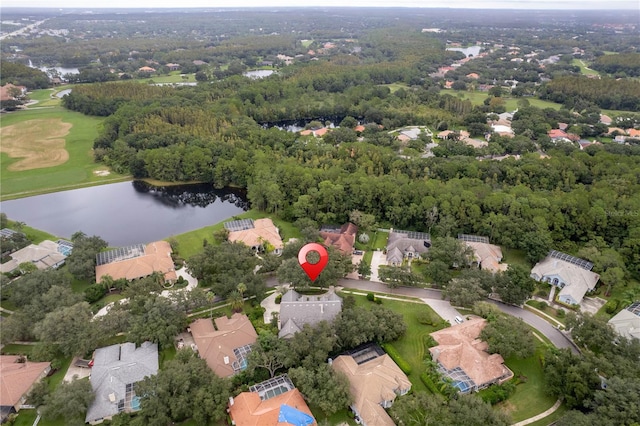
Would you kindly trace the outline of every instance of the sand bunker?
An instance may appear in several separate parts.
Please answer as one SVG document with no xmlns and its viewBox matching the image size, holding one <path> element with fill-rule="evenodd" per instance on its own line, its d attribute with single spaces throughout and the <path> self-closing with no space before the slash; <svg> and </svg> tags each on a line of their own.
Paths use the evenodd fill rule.
<svg viewBox="0 0 640 426">
<path fill-rule="evenodd" d="M 57 166 L 65 163 L 69 159 L 69 155 L 65 148 L 65 137 L 70 131 L 72 124 L 63 122 L 59 119 L 39 119 L 25 121 L 17 124 L 0 128 L 0 151 L 8 154 L 9 157 L 23 159 L 10 165 L 7 170 L 14 171 L 20 171 Z"/>
</svg>

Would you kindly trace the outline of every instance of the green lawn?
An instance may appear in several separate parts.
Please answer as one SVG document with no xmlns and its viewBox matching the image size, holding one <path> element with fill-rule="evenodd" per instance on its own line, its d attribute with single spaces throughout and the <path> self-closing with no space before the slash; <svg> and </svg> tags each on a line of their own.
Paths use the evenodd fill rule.
<svg viewBox="0 0 640 426">
<path fill-rule="evenodd" d="M 158 76 L 154 76 L 150 78 L 140 79 L 139 81 L 146 83 L 151 83 L 149 82 L 158 83 L 171 83 L 196 82 L 195 78 L 195 74 L 185 74 L 186 79 L 182 77 L 181 71 L 172 71 L 168 75 Z"/>
<path fill-rule="evenodd" d="M 565 414 L 569 411 L 566 405 L 562 404 L 555 412 L 548 416 L 542 419 L 529 424 L 532 426 L 547 426 L 553 424 L 561 418 Z"/>
<path fill-rule="evenodd" d="M 543 377 L 543 371 L 540 359 L 540 355 L 544 350 L 544 345 L 538 345 L 535 356 L 523 359 L 508 358 L 505 363 L 514 373 L 516 377 L 521 376 L 526 377 L 526 383 L 522 383 L 517 386 L 515 394 L 506 401 L 496 406 L 511 416 L 513 422 L 518 422 L 536 415 L 552 407 L 555 403 L 556 399 L 545 392 Z"/>
<path fill-rule="evenodd" d="M 55 96 L 56 93 L 63 90 L 71 88 L 71 86 L 62 86 L 54 89 L 41 89 L 28 93 L 28 98 L 35 101 L 39 101 L 37 103 L 30 105 L 26 108 L 33 109 L 47 107 L 59 106 L 61 102 L 61 99 Z"/>
<path fill-rule="evenodd" d="M 349 416 L 349 409 L 344 409 L 337 412 L 332 415 L 327 417 L 324 413 L 319 407 L 309 404 L 309 407 L 313 415 L 318 423 L 326 420 L 331 425 L 339 425 L 343 423 L 350 425 L 356 425 L 354 419 Z"/>
<path fill-rule="evenodd" d="M 540 108 L 548 108 L 559 109 L 563 105 L 531 97 L 523 98 L 514 98 L 506 96 L 503 96 L 505 103 L 506 111 L 512 111 L 518 108 L 517 104 L 519 99 L 525 99 L 529 101 L 530 105 Z M 471 101 L 474 106 L 478 105 L 482 105 L 484 101 L 490 95 L 486 92 L 472 91 L 466 91 L 446 90 L 441 93 L 450 93 L 455 96 L 462 95 L 462 99 L 467 99 Z"/>
<path fill-rule="evenodd" d="M 213 232 L 223 228 L 223 221 L 216 224 L 167 238 L 165 240 L 174 239 L 179 243 L 178 253 L 180 257 L 186 259 L 202 251 L 204 238 L 211 244 L 216 244 L 213 237 Z M 256 210 L 251 210 L 233 217 L 244 219 L 244 218 L 257 219 L 266 217 L 270 217 L 278 228 L 283 241 L 285 242 L 291 238 L 300 238 L 302 233 L 292 224 L 276 217 Z"/>
<path fill-rule="evenodd" d="M 529 269 L 533 266 L 526 260 L 525 254 L 523 250 L 507 248 L 502 248 L 503 256 L 502 262 L 509 264 L 517 264 L 522 266 Z"/>
<path fill-rule="evenodd" d="M 57 241 L 59 238 L 54 235 L 38 229 L 31 227 L 27 225 L 18 226 L 16 221 L 9 220 L 7 227 L 16 231 L 23 232 L 26 236 L 32 243 L 37 244 L 45 240 Z"/>
<path fill-rule="evenodd" d="M 3 200 L 85 186 L 126 180 L 130 177 L 114 174 L 106 176 L 98 176 L 93 173 L 97 170 L 106 170 L 105 166 L 94 163 L 91 150 L 94 141 L 98 134 L 98 128 L 103 118 L 91 117 L 79 113 L 66 110 L 61 107 L 54 107 L 43 109 L 31 109 L 3 115 L 1 126 L 4 127 L 32 120 L 60 119 L 64 122 L 72 124 L 72 128 L 66 138 L 65 148 L 69 155 L 69 159 L 63 164 L 57 166 L 20 171 L 10 171 L 8 166 L 20 160 L 15 158 L 11 158 L 5 153 L 1 153 L 0 178 L 1 188 L 0 199 Z"/>
<path fill-rule="evenodd" d="M 428 392 L 425 386 L 420 379 L 419 375 L 426 371 L 424 363 L 425 355 L 430 357 L 424 343 L 425 337 L 439 328 L 425 325 L 419 323 L 417 317 L 420 312 L 425 311 L 430 311 L 435 318 L 439 317 L 427 304 L 396 301 L 383 299 L 382 306 L 402 315 L 407 326 L 407 330 L 404 336 L 391 344 L 411 366 L 411 372 L 408 376 L 412 384 L 412 391 Z M 367 300 L 365 296 L 354 296 L 357 305 L 362 306 L 373 306 L 373 303 Z"/>
<path fill-rule="evenodd" d="M 7 355 L 30 355 L 35 345 L 8 344 L 2 348 L 2 354 Z"/>
<path fill-rule="evenodd" d="M 408 85 L 401 83 L 394 83 L 390 84 L 383 84 L 380 86 L 388 87 L 390 90 L 392 94 L 401 88 L 408 88 Z"/>
<path fill-rule="evenodd" d="M 591 69 L 588 69 L 587 66 L 584 61 L 580 59 L 574 58 L 572 62 L 572 65 L 578 66 L 580 68 L 581 74 L 586 75 L 599 75 L 599 72 L 596 71 Z"/>
<path fill-rule="evenodd" d="M 372 258 L 373 252 L 377 249 L 384 250 L 386 247 L 389 234 L 388 232 L 375 231 L 372 236 L 370 234 L 370 240 L 368 244 L 363 244 L 356 241 L 355 248 L 366 251 L 363 257 L 363 261 L 369 265 L 371 265 Z"/>
</svg>

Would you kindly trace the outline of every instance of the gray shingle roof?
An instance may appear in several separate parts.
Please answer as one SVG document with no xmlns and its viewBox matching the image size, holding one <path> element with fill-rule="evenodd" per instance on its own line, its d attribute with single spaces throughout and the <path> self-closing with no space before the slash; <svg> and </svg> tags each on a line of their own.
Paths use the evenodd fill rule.
<svg viewBox="0 0 640 426">
<path fill-rule="evenodd" d="M 333 292 L 329 292 L 319 296 L 313 296 L 301 295 L 293 290 L 289 290 L 282 298 L 280 306 L 280 322 L 282 325 L 279 336 L 282 337 L 288 334 L 297 327 L 299 331 L 305 324 L 314 325 L 324 320 L 331 321 L 341 312 L 342 306 L 342 299 Z M 293 324 L 287 323 L 293 322 Z"/>
<path fill-rule="evenodd" d="M 86 422 L 98 420 L 118 413 L 118 402 L 132 396 L 127 394 L 127 385 L 142 381 L 145 377 L 157 374 L 158 368 L 158 347 L 156 343 L 144 342 L 138 349 L 133 342 L 96 349 L 94 356 L 94 364 L 91 372 L 90 381 L 96 397 L 88 410 L 86 417 Z M 130 400 L 124 402 L 130 404 Z"/>
</svg>

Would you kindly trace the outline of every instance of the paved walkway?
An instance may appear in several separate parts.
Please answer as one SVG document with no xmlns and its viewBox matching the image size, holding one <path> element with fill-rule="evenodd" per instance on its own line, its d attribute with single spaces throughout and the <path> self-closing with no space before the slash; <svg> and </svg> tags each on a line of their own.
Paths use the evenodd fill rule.
<svg viewBox="0 0 640 426">
<path fill-rule="evenodd" d="M 559 398 L 552 407 L 542 413 L 530 418 L 514 424 L 511 426 L 524 426 L 533 423 L 550 415 L 554 412 L 559 408 L 561 404 L 561 400 Z"/>
<path fill-rule="evenodd" d="M 277 291 L 275 291 L 260 302 L 260 304 L 265 310 L 263 317 L 265 325 L 270 323 L 274 313 L 279 314 L 280 310 L 280 305 L 275 303 L 276 298 L 280 293 Z"/>
</svg>

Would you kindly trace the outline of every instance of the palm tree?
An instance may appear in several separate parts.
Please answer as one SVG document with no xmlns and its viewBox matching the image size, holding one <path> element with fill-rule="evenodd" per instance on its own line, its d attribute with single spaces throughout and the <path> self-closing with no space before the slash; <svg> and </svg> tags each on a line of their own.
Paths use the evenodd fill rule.
<svg viewBox="0 0 640 426">
<path fill-rule="evenodd" d="M 227 300 L 231 307 L 234 312 L 241 312 L 244 304 L 244 300 L 240 292 L 236 290 L 235 290 L 231 292 L 230 292 L 227 298 Z"/>
<path fill-rule="evenodd" d="M 243 299 L 244 297 L 244 292 L 248 291 L 247 290 L 247 288 L 246 284 L 242 283 L 239 283 L 237 286 L 237 290 L 240 294 Z"/>
</svg>

